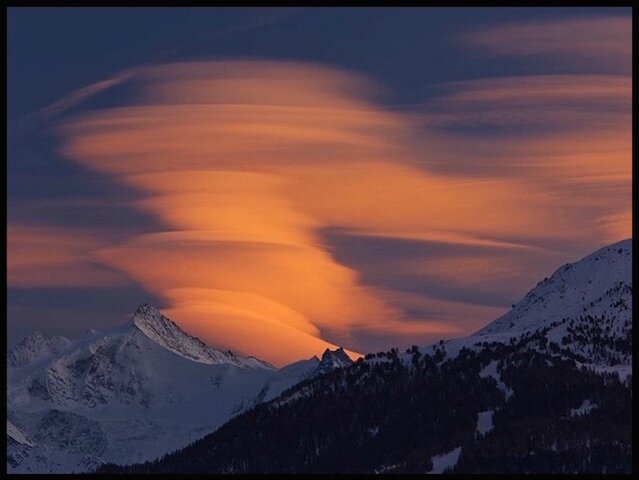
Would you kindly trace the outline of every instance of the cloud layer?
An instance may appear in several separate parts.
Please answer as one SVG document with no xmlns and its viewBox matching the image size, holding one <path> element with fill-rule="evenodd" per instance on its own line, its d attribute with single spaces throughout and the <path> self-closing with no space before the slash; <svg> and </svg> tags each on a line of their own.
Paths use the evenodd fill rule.
<svg viewBox="0 0 639 480">
<path fill-rule="evenodd" d="M 156 219 L 158 228 L 117 241 L 83 231 L 62 231 L 41 225 L 15 225 L 9 229 L 9 281 L 13 286 L 80 285 L 102 286 L 119 282 L 115 269 L 166 301 L 165 312 L 187 329 L 212 344 L 255 355 L 279 364 L 320 353 L 324 348 L 342 345 L 357 353 L 469 333 L 497 315 L 556 266 L 598 246 L 630 236 L 631 80 L 622 67 L 630 42 L 614 17 L 596 23 L 602 42 L 576 42 L 568 35 L 586 29 L 582 21 L 497 27 L 460 36 L 458 40 L 489 55 L 598 58 L 608 56 L 609 71 L 577 71 L 569 64 L 567 71 L 451 82 L 439 86 L 439 93 L 421 106 L 401 111 L 383 105 L 382 90 L 366 78 L 331 67 L 301 62 L 226 60 L 139 67 L 68 96 L 46 112 L 58 114 L 86 96 L 123 82 L 134 92 L 127 104 L 72 116 L 59 127 L 64 157 L 141 194 L 128 205 Z"/>
<path fill-rule="evenodd" d="M 631 40 L 632 24 L 630 16 L 595 15 L 560 19 L 539 20 L 495 25 L 491 27 L 476 29 L 458 36 L 458 41 L 463 45 L 493 56 L 515 57 L 526 61 L 535 60 L 547 66 L 549 62 L 561 62 L 562 66 L 583 69 L 602 69 L 620 71 L 630 74 L 632 46 Z"/>
</svg>

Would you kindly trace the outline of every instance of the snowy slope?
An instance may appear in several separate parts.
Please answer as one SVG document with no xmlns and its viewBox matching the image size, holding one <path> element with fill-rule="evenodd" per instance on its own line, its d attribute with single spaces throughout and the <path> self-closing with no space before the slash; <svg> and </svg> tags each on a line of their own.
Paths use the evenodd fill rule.
<svg viewBox="0 0 639 480">
<path fill-rule="evenodd" d="M 553 273 L 550 277 L 540 282 L 520 301 L 509 312 L 478 331 L 475 335 L 482 335 L 506 332 L 519 332 L 548 325 L 566 318 L 576 318 L 583 314 L 597 315 L 619 307 L 611 306 L 611 300 L 631 299 L 632 273 L 632 240 L 627 239 L 596 251 L 578 262 L 566 264 Z M 631 302 L 627 302 L 627 313 L 631 311 Z"/>
<path fill-rule="evenodd" d="M 258 360 L 253 357 L 245 358 L 238 358 L 230 351 L 224 352 L 209 347 L 199 340 L 185 333 L 173 322 L 153 307 L 147 304 L 142 304 L 136 312 L 133 318 L 133 324 L 149 338 L 159 345 L 180 356 L 200 363 L 215 364 L 223 363 L 243 367 L 251 367 L 273 369 L 272 365 Z"/>
<path fill-rule="evenodd" d="M 16 427 L 11 422 L 7 421 L 7 467 L 9 471 L 14 468 L 24 463 L 27 458 L 32 455 L 35 445 L 21 430 Z"/>
<path fill-rule="evenodd" d="M 22 445 L 29 447 L 32 447 L 36 445 L 26 436 L 26 434 L 19 429 L 14 425 L 11 422 L 7 421 L 7 436 L 16 442 Z"/>
<path fill-rule="evenodd" d="M 309 359 L 296 362 L 282 368 L 267 382 L 260 394 L 256 399 L 256 403 L 269 401 L 279 396 L 282 392 L 298 383 L 315 375 L 317 371 L 320 361 L 315 355 Z"/>
<path fill-rule="evenodd" d="M 149 460 L 189 443 L 214 430 L 230 418 L 259 402 L 275 397 L 284 389 L 313 374 L 319 362 L 317 357 L 278 371 L 270 365 L 253 357 L 244 357 L 214 349 L 187 334 L 152 306 L 141 305 L 130 322 L 104 332 L 92 331 L 77 341 L 35 333 L 7 354 L 9 436 L 15 444 L 13 462 L 8 464 L 9 471 L 58 472 L 81 471 L 103 462 L 128 463 Z M 20 431 L 33 445 L 21 441 L 20 435 Z"/>
<path fill-rule="evenodd" d="M 462 348 L 477 350 L 487 343 L 506 343 L 523 340 L 527 348 L 546 351 L 574 359 L 583 366 L 601 372 L 616 372 L 623 380 L 631 374 L 632 353 L 631 348 L 632 322 L 632 240 L 628 239 L 600 249 L 576 262 L 564 265 L 530 291 L 508 312 L 470 336 L 441 342 L 421 349 L 427 353 L 442 349 L 446 354 L 446 359 L 456 356 Z M 536 332 L 543 332 L 542 338 L 535 337 Z M 410 361 L 410 355 L 404 354 L 405 361 Z"/>
<path fill-rule="evenodd" d="M 45 335 L 38 331 L 35 331 L 10 351 L 7 357 L 7 365 L 14 368 L 26 366 L 60 353 L 70 345 L 71 341 L 61 336 L 56 336 L 50 337 Z"/>
</svg>

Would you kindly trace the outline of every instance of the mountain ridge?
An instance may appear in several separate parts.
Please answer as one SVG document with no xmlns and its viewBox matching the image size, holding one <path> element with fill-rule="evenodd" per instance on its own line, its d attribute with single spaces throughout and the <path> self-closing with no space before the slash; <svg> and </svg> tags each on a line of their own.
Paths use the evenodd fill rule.
<svg viewBox="0 0 639 480">
<path fill-rule="evenodd" d="M 34 332 L 7 353 L 8 393 L 8 413 L 12 426 L 6 432 L 20 431 L 33 440 L 33 446 L 11 440 L 12 462 L 7 465 L 11 472 L 63 472 L 88 470 L 105 461 L 128 462 L 150 459 L 187 444 L 213 430 L 230 418 L 261 402 L 270 400 L 294 384 L 315 374 L 320 360 L 316 357 L 279 369 L 255 357 L 241 357 L 229 351 L 216 350 L 185 332 L 151 305 L 141 304 L 128 321 L 104 331 L 88 331 L 84 337 L 74 340 Z M 100 455 L 92 455 L 96 445 L 100 445 Z"/>
<path fill-rule="evenodd" d="M 472 335 L 479 335 L 509 331 L 522 331 L 533 325 L 537 327 L 549 324 L 566 316 L 573 316 L 591 301 L 593 305 L 602 299 L 586 298 L 586 296 L 596 297 L 593 292 L 598 294 L 614 287 L 620 281 L 626 284 L 632 284 L 632 239 L 626 239 L 601 248 L 577 261 L 565 264 L 541 281 L 532 289 L 504 315 L 491 322 Z M 601 271 L 599 262 L 606 263 L 607 275 L 600 275 Z M 533 317 L 528 319 L 526 324 L 526 317 Z M 574 288 L 568 288 L 572 284 Z"/>
<path fill-rule="evenodd" d="M 151 462 L 120 467 L 106 464 L 99 473 L 436 473 L 616 473 L 631 471 L 632 288 L 630 240 L 601 249 L 573 264 L 565 265 L 539 284 L 514 309 L 471 336 L 428 345 L 423 353 L 415 346 L 400 355 L 397 349 L 368 355 L 347 367 L 304 380 L 271 401 L 260 404 L 227 422 L 224 426 L 187 447 Z M 563 307 L 551 315 L 538 314 L 559 303 Z M 583 272 L 596 272 L 597 282 Z M 543 299 L 526 308 L 537 295 Z M 516 323 L 511 318 L 521 312 Z"/>
<path fill-rule="evenodd" d="M 184 332 L 180 327 L 167 317 L 161 314 L 159 310 L 147 303 L 143 303 L 136 310 L 132 317 L 132 323 L 149 338 L 173 353 L 198 362 L 211 364 L 220 363 L 227 363 L 242 366 L 248 366 L 275 369 L 272 365 L 255 357 L 239 357 L 229 350 L 223 351 L 211 348 L 199 339 Z"/>
<path fill-rule="evenodd" d="M 148 304 L 141 304 L 128 322 L 104 332 L 89 332 L 79 341 L 35 333 L 8 352 L 8 469 L 15 472 L 62 472 L 94 470 L 104 464 L 141 464 L 191 444 L 188 451 L 197 451 L 211 438 L 224 438 L 260 419 L 276 428 L 285 410 L 300 420 L 303 433 L 284 429 L 291 435 L 316 435 L 329 425 L 338 430 L 366 413 L 354 410 L 357 405 L 377 405 L 376 409 L 395 408 L 407 402 L 406 410 L 417 416 L 411 420 L 400 416 L 395 420 L 406 428 L 419 423 L 425 404 L 452 422 L 463 421 L 463 430 L 455 434 L 439 429 L 442 444 L 424 444 L 422 453 L 433 460 L 413 463 L 402 460 L 401 437 L 392 437 L 397 446 L 370 447 L 386 460 L 373 466 L 364 461 L 357 467 L 381 472 L 440 470 L 443 461 L 453 458 L 463 468 L 478 468 L 479 459 L 469 453 L 469 444 L 478 450 L 493 448 L 482 442 L 498 431 L 500 442 L 517 444 L 505 427 L 520 415 L 530 415 L 542 434 L 545 418 L 525 398 L 550 394 L 524 382 L 531 375 L 561 393 L 558 405 L 546 413 L 555 423 L 572 429 L 576 422 L 588 422 L 603 415 L 622 415 L 632 376 L 632 315 L 631 240 L 627 240 L 602 248 L 576 262 L 562 266 L 535 287 L 507 313 L 466 338 L 447 340 L 399 354 L 397 349 L 368 355 L 354 363 L 342 348 L 296 362 L 278 370 L 254 357 L 242 357 L 207 346 Z M 350 426 L 376 442 L 390 441 L 388 430 L 400 427 L 373 422 L 369 419 Z M 481 405 L 459 405 L 455 407 L 423 395 L 430 390 L 475 396 Z M 306 460 L 329 470 L 341 464 L 317 455 Z M 263 455 L 267 472 L 279 441 L 274 437 Z M 561 381 L 586 382 L 574 392 L 565 390 Z M 229 443 L 223 450 L 242 456 L 249 450 L 235 451 Z M 612 455 L 624 466 L 623 448 Z M 395 402 L 370 396 L 393 394 Z M 458 407 L 467 412 L 463 418 L 456 418 Z M 394 418 L 398 414 L 387 411 L 381 418 Z M 459 439 L 457 445 L 442 439 Z M 429 425 L 420 426 L 428 436 Z M 234 464 L 230 471 L 243 471 Z M 568 450 L 571 439 L 563 439 Z M 345 425 L 332 424 L 341 418 Z M 119 471 L 111 465 L 104 469 Z M 318 424 L 311 421 L 318 414 Z"/>
</svg>

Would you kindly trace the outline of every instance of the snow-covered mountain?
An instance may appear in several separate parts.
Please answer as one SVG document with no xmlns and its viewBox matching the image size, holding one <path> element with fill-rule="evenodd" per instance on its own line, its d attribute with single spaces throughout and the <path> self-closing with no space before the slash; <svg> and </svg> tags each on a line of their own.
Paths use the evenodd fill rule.
<svg viewBox="0 0 639 480">
<path fill-rule="evenodd" d="M 240 357 L 231 352 L 214 349 L 186 333 L 152 306 L 144 304 L 137 309 L 130 322 L 103 332 L 90 331 L 81 339 L 72 341 L 62 337 L 48 337 L 36 331 L 7 353 L 8 395 L 8 470 L 14 472 L 65 472 L 84 471 L 104 462 L 127 463 L 149 460 L 187 444 L 214 430 L 230 418 L 262 401 L 272 399 L 287 388 L 314 374 L 320 362 L 316 357 L 293 364 L 280 370 L 254 357 Z"/>
<path fill-rule="evenodd" d="M 58 336 L 47 336 L 36 330 L 10 351 L 7 357 L 7 366 L 16 368 L 25 366 L 33 363 L 39 360 L 61 353 L 72 342 L 64 337 Z"/>
<path fill-rule="evenodd" d="M 627 239 L 600 249 L 576 262 L 563 265 L 549 277 L 541 281 L 507 312 L 475 333 L 466 337 L 445 340 L 417 349 L 426 353 L 437 353 L 440 362 L 454 358 L 464 349 L 478 352 L 489 344 L 519 344 L 521 348 L 544 352 L 575 360 L 580 367 L 596 372 L 617 374 L 622 381 L 626 381 L 632 376 L 632 239 Z M 335 362 L 333 369 L 345 367 L 353 363 L 343 351 L 325 352 L 317 371 Z M 509 396 L 511 391 L 501 380 L 498 372 L 507 365 L 505 360 L 495 360 L 483 369 L 480 375 L 493 377 L 505 395 Z M 286 404 L 293 398 L 308 395 L 311 389 L 304 387 L 286 392 L 276 402 L 281 405 Z M 388 361 L 387 353 L 366 354 L 365 360 L 371 364 Z M 404 363 L 410 364 L 413 354 L 409 351 L 398 355 Z"/>
<path fill-rule="evenodd" d="M 166 349 L 180 356 L 200 363 L 213 364 L 228 364 L 240 367 L 249 367 L 273 369 L 273 366 L 254 357 L 239 358 L 230 351 L 223 352 L 209 347 L 197 338 L 191 336 L 184 332 L 173 322 L 162 314 L 155 308 L 147 304 L 142 304 L 137 310 L 133 317 L 133 324 L 150 339 Z"/>
<path fill-rule="evenodd" d="M 287 390 L 273 400 L 233 418 L 221 428 L 194 443 L 154 462 L 120 467 L 112 465 L 101 466 L 100 473 L 188 474 L 241 473 L 537 473 L 630 473 L 632 466 L 632 406 L 631 375 L 632 351 L 632 248 L 630 239 L 602 249 L 573 264 L 563 266 L 529 292 L 512 310 L 469 337 L 445 341 L 421 349 L 415 346 L 402 355 L 395 349 L 370 355 L 327 374 L 315 375 Z M 340 352 L 326 352 L 320 362 L 328 366 L 345 359 Z"/>
<path fill-rule="evenodd" d="M 619 312 L 621 317 L 630 317 L 623 312 L 631 312 L 632 274 L 632 240 L 628 239 L 600 249 L 577 262 L 565 264 L 554 272 L 549 278 L 545 278 L 508 312 L 478 331 L 476 335 L 507 332 L 520 332 L 550 325 L 554 323 L 587 315 L 597 315 L 606 314 L 612 311 Z"/>
<path fill-rule="evenodd" d="M 486 343 L 496 342 L 505 343 L 522 340 L 529 342 L 529 348 L 563 354 L 594 370 L 616 372 L 622 378 L 627 378 L 631 373 L 632 354 L 631 349 L 632 323 L 632 239 L 627 239 L 598 250 L 575 263 L 569 263 L 559 268 L 550 276 L 541 281 L 506 313 L 470 336 L 451 340 L 427 347 L 426 351 L 440 348 L 447 353 L 448 358 L 464 348 L 477 349 Z"/>
</svg>

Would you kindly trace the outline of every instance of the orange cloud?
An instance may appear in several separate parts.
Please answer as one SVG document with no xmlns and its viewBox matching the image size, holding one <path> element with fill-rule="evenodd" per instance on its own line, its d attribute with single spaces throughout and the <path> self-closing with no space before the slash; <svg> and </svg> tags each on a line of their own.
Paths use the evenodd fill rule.
<svg viewBox="0 0 639 480">
<path fill-rule="evenodd" d="M 630 100 L 632 79 L 627 75 L 560 74 L 554 75 L 527 75 L 449 82 L 440 86 L 442 92 L 427 104 L 429 114 L 425 117 L 431 126 L 443 126 L 478 125 L 483 126 L 546 126 L 551 125 L 564 130 L 596 126 L 608 128 L 628 127 L 631 115 Z"/>
<path fill-rule="evenodd" d="M 63 287 L 112 286 L 122 283 L 122 278 L 118 273 L 95 263 L 92 253 L 106 245 L 104 242 L 87 232 L 77 231 L 71 232 L 66 229 L 50 227 L 7 224 L 7 281 L 10 286 L 31 288 L 44 287 Z"/>
<path fill-rule="evenodd" d="M 619 75 L 542 75 L 497 78 L 451 83 L 445 86 L 445 93 L 423 106 L 422 111 L 414 116 L 416 122 L 422 122 L 432 128 L 427 138 L 435 154 L 426 161 L 431 169 L 448 172 L 463 178 L 472 174 L 479 181 L 487 178 L 496 181 L 524 183 L 520 197 L 544 215 L 546 225 L 541 231 L 566 238 L 575 237 L 579 231 L 595 231 L 601 242 L 611 242 L 630 235 L 631 185 L 631 78 Z M 483 136 L 456 129 L 471 129 L 477 127 L 494 129 L 491 135 Z M 606 217 L 617 216 L 617 222 L 592 222 L 593 217 Z M 584 215 L 584 209 L 588 209 L 591 215 Z M 526 190 L 537 193 L 530 196 Z"/>
<path fill-rule="evenodd" d="M 312 353 L 319 354 L 327 348 L 336 349 L 336 344 L 322 340 L 320 330 L 305 317 L 291 308 L 260 295 L 226 289 L 189 289 L 168 290 L 166 294 L 174 306 L 164 312 L 172 318 L 179 318 L 181 325 L 191 333 L 208 340 L 211 344 L 223 347 L 231 345 L 259 358 L 267 358 L 272 362 L 279 365 L 289 363 L 295 359 L 307 358 Z M 353 358 L 361 357 L 361 354 L 347 349 L 347 353 Z"/>
<path fill-rule="evenodd" d="M 132 237 L 119 244 L 88 247 L 102 263 L 121 270 L 170 303 L 167 313 L 209 342 L 260 356 L 279 364 L 321 352 L 326 346 L 339 344 L 362 350 L 356 332 L 412 340 L 459 332 L 444 309 L 451 307 L 457 316 L 487 321 L 498 312 L 496 308 L 365 286 L 358 271 L 337 261 L 321 232 L 333 226 L 362 236 L 435 242 L 520 252 L 529 264 L 548 252 L 536 245 L 555 240 L 602 240 L 626 230 L 629 175 L 629 137 L 626 130 L 602 129 L 597 137 L 576 121 L 574 131 L 501 139 L 492 143 L 432 129 L 418 135 L 424 116 L 394 113 L 373 102 L 378 90 L 361 78 L 329 68 L 292 62 L 224 62 L 177 64 L 143 69 L 135 76 L 144 91 L 139 104 L 93 112 L 69 121 L 61 130 L 65 140 L 63 151 L 68 158 L 134 187 L 146 196 L 134 205 L 154 215 L 167 225 L 167 230 Z M 625 78 L 578 77 L 524 78 L 517 84 L 508 80 L 453 85 L 455 92 L 443 98 L 430 129 L 445 116 L 458 122 L 466 104 L 473 115 L 491 104 L 499 115 L 540 104 L 539 117 L 564 109 L 565 119 L 575 119 L 585 98 L 596 98 L 600 104 L 621 104 L 621 117 L 606 111 L 614 125 L 623 125 L 629 85 Z M 409 260 L 389 261 L 389 274 L 418 274 L 421 268 L 455 287 L 465 275 L 480 282 L 483 271 L 512 280 L 497 257 L 482 260 L 461 255 L 451 269 L 431 259 L 411 267 Z M 497 168 L 511 162 L 521 167 L 514 176 L 495 168 L 470 174 L 464 161 L 482 162 L 482 152 Z M 408 318 L 409 308 L 432 312 L 426 316 Z M 448 170 L 438 168 L 438 162 L 454 167 Z M 594 222 L 584 210 L 600 219 Z"/>
</svg>

